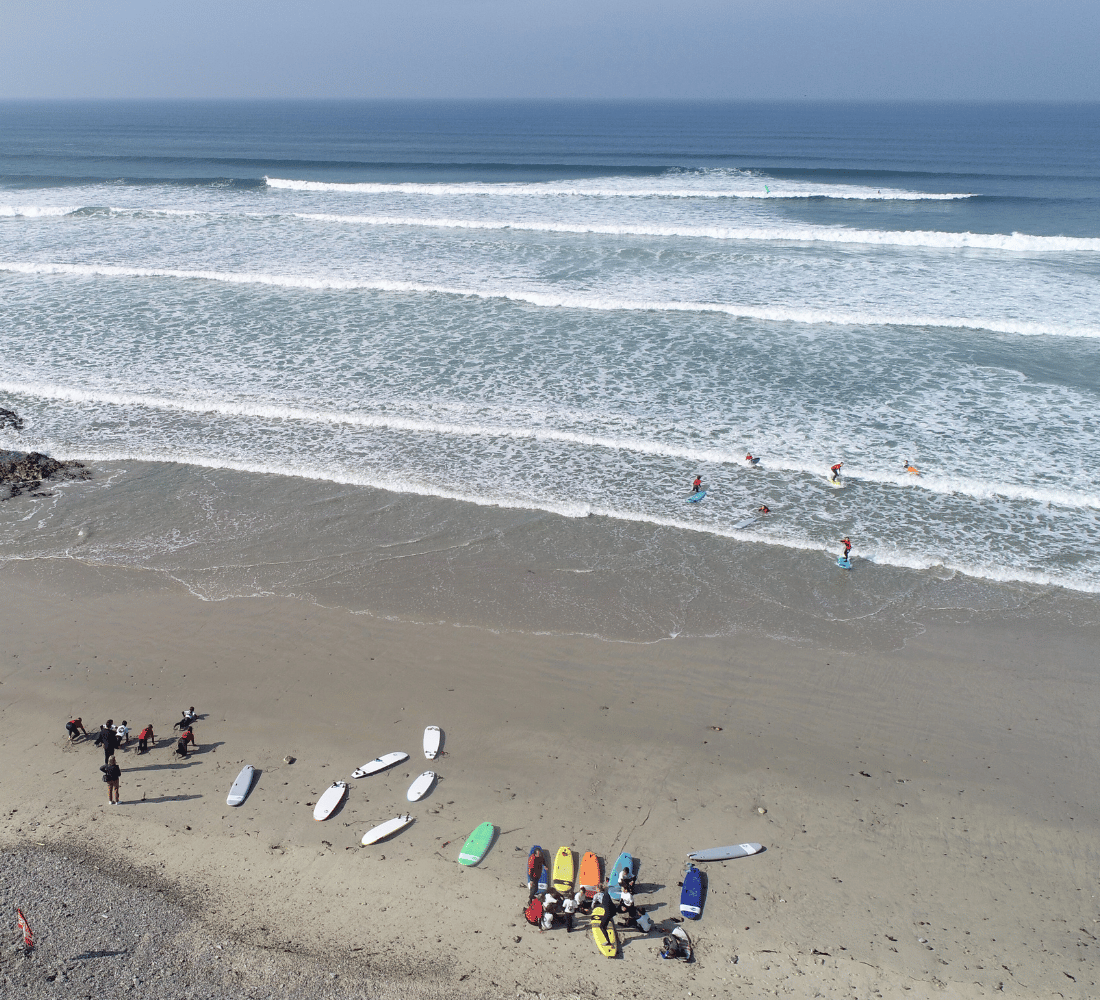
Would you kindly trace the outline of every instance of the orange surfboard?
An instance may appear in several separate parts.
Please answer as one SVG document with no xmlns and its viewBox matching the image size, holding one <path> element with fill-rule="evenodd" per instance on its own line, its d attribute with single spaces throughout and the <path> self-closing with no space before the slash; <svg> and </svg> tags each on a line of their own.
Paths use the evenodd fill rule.
<svg viewBox="0 0 1100 1000">
<path fill-rule="evenodd" d="M 595 894 L 595 887 L 601 883 L 601 865 L 598 857 L 593 852 L 585 852 L 581 861 L 577 881 L 578 887 L 593 887 L 586 890 L 586 898 L 592 898 Z"/>
</svg>

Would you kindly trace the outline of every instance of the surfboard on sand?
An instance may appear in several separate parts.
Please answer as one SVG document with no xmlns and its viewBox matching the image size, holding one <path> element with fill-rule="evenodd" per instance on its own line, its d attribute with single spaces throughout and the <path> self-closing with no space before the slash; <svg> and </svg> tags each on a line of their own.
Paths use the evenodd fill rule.
<svg viewBox="0 0 1100 1000">
<path fill-rule="evenodd" d="M 762 850 L 762 845 L 754 843 L 740 844 L 713 848 L 689 853 L 688 857 L 691 861 L 698 862 L 721 861 L 754 855 Z"/>
<path fill-rule="evenodd" d="M 386 821 L 365 832 L 361 842 L 364 845 L 374 844 L 402 830 L 415 821 L 409 813 Z"/>
<path fill-rule="evenodd" d="M 591 887 L 586 889 L 586 897 L 591 898 L 595 895 L 596 887 L 601 883 L 601 868 L 599 858 L 592 852 L 585 852 L 582 857 L 577 877 L 577 887 Z"/>
<path fill-rule="evenodd" d="M 321 821 L 327 819 L 340 804 L 349 790 L 347 783 L 342 781 L 336 781 L 321 796 L 314 807 L 314 820 Z"/>
<path fill-rule="evenodd" d="M 699 919 L 702 914 L 704 886 L 702 872 L 692 864 L 688 868 L 683 877 L 680 905 L 680 911 L 686 919 Z"/>
<path fill-rule="evenodd" d="M 489 822 L 484 822 L 474 829 L 464 844 L 458 857 L 459 863 L 465 866 L 472 866 L 477 864 L 483 859 L 489 848 L 495 834 L 495 826 Z"/>
<path fill-rule="evenodd" d="M 701 490 L 692 494 L 687 497 L 687 502 L 692 503 L 697 503 L 702 501 L 708 494 L 708 490 Z"/>
<path fill-rule="evenodd" d="M 251 789 L 255 774 L 255 768 L 251 765 L 246 765 L 234 781 L 229 791 L 227 799 L 227 806 L 240 806 L 246 799 Z"/>
<path fill-rule="evenodd" d="M 847 570 L 851 570 L 852 566 L 850 559 L 846 559 L 842 556 L 837 556 L 837 563 L 838 567 Z"/>
<path fill-rule="evenodd" d="M 606 912 L 604 906 L 601 904 L 594 907 L 592 911 L 592 935 L 599 950 L 604 957 L 615 958 L 618 953 L 618 942 L 617 933 L 613 921 L 608 921 L 606 931 L 600 929 L 600 920 Z"/>
<path fill-rule="evenodd" d="M 634 860 L 632 855 L 627 852 L 623 852 L 619 856 L 615 863 L 609 876 L 609 894 L 613 900 L 618 901 L 621 899 L 621 889 L 619 885 L 619 875 L 625 869 L 629 869 L 632 873 L 634 869 Z"/>
<path fill-rule="evenodd" d="M 407 795 L 407 800 L 411 802 L 419 801 L 430 791 L 436 779 L 436 773 L 432 771 L 426 771 L 417 777 L 408 790 Z"/>
<path fill-rule="evenodd" d="M 551 871 L 549 861 L 545 852 L 540 847 L 540 852 L 542 853 L 543 863 L 542 873 L 540 874 L 538 882 L 538 888 L 540 892 L 544 893 L 549 889 L 550 885 Z"/>
<path fill-rule="evenodd" d="M 408 759 L 409 754 L 401 752 L 391 752 L 366 763 L 352 772 L 352 778 L 359 778 L 379 772 Z"/>
<path fill-rule="evenodd" d="M 424 754 L 427 759 L 434 759 L 438 756 L 441 744 L 442 736 L 440 729 L 436 726 L 428 726 L 424 731 L 423 746 Z"/>
<path fill-rule="evenodd" d="M 575 876 L 574 857 L 571 847 L 561 846 L 555 854 L 551 883 L 552 888 L 561 893 L 568 893 L 572 891 Z"/>
</svg>

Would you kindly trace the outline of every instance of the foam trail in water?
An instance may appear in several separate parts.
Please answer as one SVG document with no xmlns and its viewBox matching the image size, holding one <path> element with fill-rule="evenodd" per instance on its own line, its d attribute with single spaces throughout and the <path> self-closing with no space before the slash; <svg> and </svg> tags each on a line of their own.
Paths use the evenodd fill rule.
<svg viewBox="0 0 1100 1000">
<path fill-rule="evenodd" d="M 78 210 L 78 207 L 54 206 L 26 206 L 0 205 L 0 218 L 53 218 L 68 215 Z"/>
<path fill-rule="evenodd" d="M 665 175 L 659 178 L 604 178 L 599 181 L 500 182 L 429 183 L 331 182 L 264 177 L 269 188 L 305 192 L 359 194 L 396 194 L 440 197 L 463 196 L 500 197 L 687 198 L 725 199 L 823 199 L 897 201 L 946 201 L 970 198 L 970 193 L 937 193 L 785 181 L 763 176 L 725 172 L 718 176 L 706 173 Z"/>
<path fill-rule="evenodd" d="M 630 311 L 715 313 L 737 318 L 770 322 L 851 326 L 890 326 L 965 329 L 1023 336 L 1100 337 L 1100 327 L 1076 326 L 999 318 L 899 314 L 710 302 L 692 302 L 617 298 L 612 296 L 436 285 L 398 280 L 364 280 L 256 273 L 160 268 L 139 268 L 105 265 L 19 262 L 0 262 L 0 270 L 20 274 L 120 277 L 157 277 L 320 290 L 349 290 L 448 295 L 523 303 L 545 308 L 568 308 L 598 311 Z"/>
<path fill-rule="evenodd" d="M 307 220 L 379 226 L 408 226 L 497 231 L 502 230 L 587 235 L 702 238 L 721 240 L 780 242 L 811 242 L 953 249 L 969 248 L 1029 252 L 1100 252 L 1100 238 L 1054 237 L 1023 234 L 988 234 L 964 232 L 853 230 L 836 227 L 791 226 L 775 227 L 659 226 L 552 223 L 435 218 L 371 216 L 349 216 L 325 213 L 297 213 L 297 217 Z"/>
<path fill-rule="evenodd" d="M 635 437 L 606 437 L 556 429 L 431 420 L 364 413 L 330 411 L 273 403 L 240 402 L 197 398 L 182 399 L 136 393 L 98 391 L 49 384 L 0 381 L 0 391 L 34 398 L 125 407 L 136 406 L 165 411 L 305 422 L 468 437 L 492 437 L 564 443 L 687 461 L 692 464 L 740 464 L 744 445 L 719 449 L 678 447 Z M 1073 508 L 1100 509 L 1100 495 L 1061 489 L 1033 488 L 1011 483 L 978 481 L 965 477 L 899 475 L 852 467 L 847 476 L 850 481 L 918 489 L 946 495 L 961 494 L 977 499 L 1002 498 Z M 791 472 L 818 477 L 823 475 L 821 463 L 768 459 L 768 470 Z"/>
<path fill-rule="evenodd" d="M 697 532 L 701 529 L 697 521 L 662 516 L 634 510 L 595 506 L 585 503 L 550 503 L 535 497 L 485 496 L 444 489 L 435 483 L 409 479 L 382 478 L 350 473 L 344 469 L 315 466 L 242 461 L 207 455 L 197 451 L 150 452 L 138 449 L 85 451 L 75 454 L 66 454 L 51 441 L 35 441 L 32 446 L 62 459 L 75 459 L 87 462 L 143 461 L 181 463 L 200 467 L 312 479 L 459 501 L 482 506 L 540 510 L 570 518 L 597 516 Z M 1100 585 L 1085 581 L 1067 580 L 1052 574 L 996 565 L 956 564 L 886 547 L 869 547 L 861 550 L 858 558 L 868 562 L 901 568 L 923 570 L 938 568 L 980 579 L 1064 587 L 1090 593 L 1100 593 Z M 805 551 L 827 552 L 819 541 L 798 533 L 760 535 L 751 531 L 709 525 L 702 529 L 717 536 Z"/>
</svg>

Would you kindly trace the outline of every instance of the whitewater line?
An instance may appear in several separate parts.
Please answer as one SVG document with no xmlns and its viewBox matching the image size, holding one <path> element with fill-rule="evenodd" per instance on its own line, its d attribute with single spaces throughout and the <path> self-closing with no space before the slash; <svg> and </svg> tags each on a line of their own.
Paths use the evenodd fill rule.
<svg viewBox="0 0 1100 1000">
<path fill-rule="evenodd" d="M 495 197 L 633 198 L 782 200 L 819 198 L 824 199 L 886 201 L 948 201 L 970 199 L 973 193 L 940 193 L 871 188 L 857 185 L 830 185 L 776 180 L 772 177 L 743 174 L 741 187 L 702 187 L 697 184 L 705 178 L 694 175 L 682 177 L 689 183 L 677 185 L 667 176 L 659 181 L 627 180 L 621 186 L 571 181 L 518 182 L 432 182 L 332 182 L 263 177 L 265 184 L 272 189 L 316 193 L 424 195 L 438 197 L 464 196 Z"/>
<path fill-rule="evenodd" d="M 377 414 L 360 414 L 268 403 L 231 402 L 211 399 L 184 399 L 136 393 L 83 390 L 52 384 L 0 381 L 0 392 L 66 402 L 128 406 L 199 415 L 214 414 L 227 417 L 241 417 L 441 435 L 465 438 L 482 437 L 569 444 L 681 461 L 693 464 L 742 465 L 743 446 L 720 448 L 677 447 L 636 437 L 608 437 L 551 428 L 519 427 L 488 423 L 463 423 Z M 919 489 L 942 495 L 963 495 L 979 500 L 999 498 L 1078 509 L 1100 509 L 1100 496 L 1067 489 L 1030 489 L 1019 484 L 977 481 L 968 477 L 893 474 L 851 467 L 846 477 L 850 482 Z M 768 459 L 765 470 L 824 478 L 824 464 Z"/>
<path fill-rule="evenodd" d="M 121 451 L 94 451 L 62 454 L 57 457 L 88 462 L 113 462 L 134 461 L 179 463 L 204 468 L 314 480 L 378 489 L 391 493 L 435 497 L 485 507 L 540 511 L 574 519 L 591 516 L 602 516 L 617 520 L 709 534 L 732 540 L 809 552 L 831 553 L 827 541 L 798 535 L 763 534 L 759 531 L 720 527 L 712 524 L 632 510 L 597 507 L 587 503 L 552 503 L 529 497 L 491 497 L 448 490 L 428 481 L 386 478 L 350 474 L 343 470 L 315 467 L 297 467 L 215 458 L 196 452 L 178 452 L 168 456 L 133 450 Z M 871 542 L 861 548 L 860 560 L 873 565 L 883 565 L 912 570 L 942 569 L 991 582 L 1056 586 L 1087 593 L 1100 593 L 1100 585 L 1060 578 L 1051 573 L 1011 568 L 951 563 L 925 556 L 900 554 L 893 548 Z M 41 441 L 36 447 L 57 454 L 48 441 Z"/>
<path fill-rule="evenodd" d="M 369 280 L 305 277 L 249 272 L 235 272 L 54 263 L 0 262 L 0 272 L 34 275 L 51 275 L 156 278 L 167 278 L 326 291 L 369 291 L 418 294 L 435 294 L 492 301 L 509 301 L 544 308 L 562 308 L 598 311 L 624 311 L 720 314 L 731 318 L 814 325 L 927 327 L 970 330 L 1025 336 L 1100 337 L 1100 327 L 1080 327 L 1007 319 L 978 319 L 968 317 L 833 311 L 800 307 L 762 306 L 729 303 L 628 299 L 609 296 L 438 285 L 399 280 Z"/>
</svg>

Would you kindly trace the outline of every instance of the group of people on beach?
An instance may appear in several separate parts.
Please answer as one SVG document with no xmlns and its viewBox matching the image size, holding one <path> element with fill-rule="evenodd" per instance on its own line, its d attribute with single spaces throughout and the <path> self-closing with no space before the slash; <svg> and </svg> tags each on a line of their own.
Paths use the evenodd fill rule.
<svg viewBox="0 0 1100 1000">
<path fill-rule="evenodd" d="M 631 868 L 623 868 L 618 875 L 619 899 L 612 898 L 608 881 L 594 886 L 579 885 L 573 894 L 560 892 L 547 883 L 544 893 L 540 888 L 545 862 L 540 854 L 531 854 L 528 864 L 528 903 L 523 914 L 529 923 L 538 926 L 542 933 L 561 923 L 569 933 L 574 929 L 574 917 L 579 914 L 591 917 L 594 911 L 601 910 L 597 923 L 604 935 L 615 916 L 625 914 L 627 919 L 616 926 L 623 929 L 632 928 L 648 933 L 654 926 L 652 919 L 636 905 L 634 897 L 636 878 Z M 664 939 L 661 958 L 689 958 L 681 937 L 671 937 Z"/>
<path fill-rule="evenodd" d="M 117 761 L 116 751 L 129 745 L 131 729 L 125 719 L 117 726 L 112 719 L 108 719 L 99 729 L 94 745 L 102 748 L 104 753 L 104 763 L 99 769 L 103 774 L 103 780 L 107 785 L 110 805 L 119 805 L 119 792 L 122 770 Z M 193 724 L 198 717 L 193 706 L 183 712 L 181 720 L 173 725 L 173 730 L 180 730 L 173 753 L 184 758 L 188 756 L 188 745 L 196 746 Z M 151 722 L 138 735 L 138 754 L 144 754 L 158 742 Z M 79 735 L 88 740 L 90 736 L 83 724 L 82 718 L 78 716 L 69 720 L 66 724 L 69 744 L 74 743 Z"/>
</svg>

